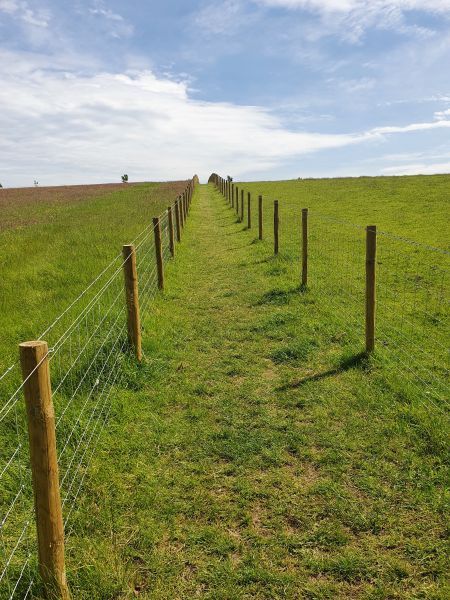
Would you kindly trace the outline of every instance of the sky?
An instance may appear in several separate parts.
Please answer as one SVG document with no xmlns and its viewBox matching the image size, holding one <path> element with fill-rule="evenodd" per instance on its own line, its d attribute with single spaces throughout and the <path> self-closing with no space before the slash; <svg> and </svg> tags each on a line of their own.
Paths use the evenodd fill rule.
<svg viewBox="0 0 450 600">
<path fill-rule="evenodd" d="M 184 179 L 197 172 L 204 182 L 212 171 L 242 180 L 372 175 L 395 175 L 450 172 L 450 0 L 121 0 L 0 0 L 0 182 L 4 187 L 64 184 L 118 181 L 127 172 L 131 181 Z"/>
</svg>

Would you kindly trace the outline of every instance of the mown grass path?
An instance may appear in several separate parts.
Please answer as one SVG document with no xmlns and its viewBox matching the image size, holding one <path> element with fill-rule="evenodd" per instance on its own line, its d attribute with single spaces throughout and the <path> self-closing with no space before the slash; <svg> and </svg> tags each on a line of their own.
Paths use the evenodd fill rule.
<svg viewBox="0 0 450 600">
<path fill-rule="evenodd" d="M 77 598 L 227 599 L 326 598 L 445 598 L 443 466 L 408 422 L 402 422 L 388 403 L 384 404 L 357 362 L 336 369 L 319 342 L 326 325 L 314 323 L 314 304 L 291 283 L 290 265 L 271 256 L 270 246 L 255 241 L 256 228 L 248 232 L 211 186 L 199 187 L 176 259 L 166 270 L 167 290 L 152 306 L 152 316 L 144 322 L 145 363 L 137 373 L 130 373 L 131 387 L 122 392 L 88 483 L 92 492 L 74 527 L 80 533 L 69 541 L 69 575 Z M 70 564 L 84 565 L 71 573 Z"/>
</svg>

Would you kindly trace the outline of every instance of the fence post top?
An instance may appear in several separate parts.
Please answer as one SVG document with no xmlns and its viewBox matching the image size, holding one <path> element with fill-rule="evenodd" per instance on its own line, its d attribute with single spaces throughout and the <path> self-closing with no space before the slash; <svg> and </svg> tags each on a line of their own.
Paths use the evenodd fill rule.
<svg viewBox="0 0 450 600">
<path fill-rule="evenodd" d="M 30 340 L 32 341 L 28 341 L 20 343 L 19 346 L 21 348 L 47 348 L 48 346 L 47 342 L 46 341 L 38 340 Z"/>
<path fill-rule="evenodd" d="M 156 225 L 159 223 L 159 217 L 153 217 L 153 224 Z"/>
<path fill-rule="evenodd" d="M 369 225 L 366 227 L 367 231 L 376 232 L 377 226 L 375 225 Z"/>
<path fill-rule="evenodd" d="M 133 251 L 134 249 L 134 245 L 132 244 L 124 244 L 123 247 L 124 252 L 126 250 Z"/>
</svg>

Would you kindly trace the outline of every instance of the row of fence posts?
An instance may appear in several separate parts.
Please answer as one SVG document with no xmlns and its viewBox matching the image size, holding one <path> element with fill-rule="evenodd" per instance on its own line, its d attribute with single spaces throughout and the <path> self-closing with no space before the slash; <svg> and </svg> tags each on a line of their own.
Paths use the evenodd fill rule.
<svg viewBox="0 0 450 600">
<path fill-rule="evenodd" d="M 48 358 L 48 344 L 44 341 L 31 341 L 20 344 L 20 357 L 28 424 L 29 444 L 37 535 L 39 569 L 47 598 L 69 600 L 70 594 L 66 579 L 64 547 L 64 530 L 61 504 L 55 429 L 55 416 L 52 398 L 50 370 Z M 128 335 L 129 343 L 137 360 L 142 361 L 141 333 L 136 253 L 134 244 L 123 245 L 123 262 Z M 189 182 L 185 190 L 168 209 L 169 245 L 171 256 L 175 256 L 175 238 L 179 243 L 190 209 L 194 190 L 199 178 L 195 176 Z M 164 290 L 164 269 L 160 217 L 154 217 L 153 222 L 158 286 L 160 290 Z"/>
<path fill-rule="evenodd" d="M 375 346 L 376 284 L 376 265 L 377 229 L 375 225 L 368 225 L 366 229 L 365 289 L 365 349 L 367 354 L 373 353 Z M 210 179 L 236 213 L 240 222 L 244 222 L 244 189 L 240 188 L 230 179 L 225 179 L 213 173 Z M 301 288 L 306 289 L 308 285 L 308 208 L 302 208 L 301 213 L 301 236 L 302 240 L 301 247 Z M 273 200 L 273 229 L 274 251 L 275 256 L 279 253 L 279 232 L 280 228 L 279 209 L 279 200 Z M 258 195 L 258 239 L 263 240 L 263 196 Z M 250 229 L 252 225 L 251 212 L 251 194 L 247 191 L 247 228 Z"/>
</svg>

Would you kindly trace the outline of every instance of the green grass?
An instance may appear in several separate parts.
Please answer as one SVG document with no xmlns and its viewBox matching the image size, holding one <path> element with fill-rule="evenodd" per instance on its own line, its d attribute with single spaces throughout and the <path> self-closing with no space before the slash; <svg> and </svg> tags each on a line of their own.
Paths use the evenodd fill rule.
<svg viewBox="0 0 450 600">
<path fill-rule="evenodd" d="M 0 197 L 0 221 L 7 226 L 0 228 L 1 277 L 0 314 L 0 327 L 2 334 L 0 345 L 0 374 L 17 358 L 17 343 L 38 336 L 122 249 L 122 245 L 130 242 L 151 222 L 151 218 L 165 210 L 184 189 L 185 182 L 169 184 L 150 183 L 133 185 L 99 195 L 94 186 L 83 192 L 83 187 L 48 188 L 51 200 L 45 200 L 45 189 L 31 190 L 2 190 Z M 56 190 L 61 190 L 61 194 L 54 198 Z"/>
<path fill-rule="evenodd" d="M 435 379 L 417 391 L 413 377 L 397 362 L 395 342 L 402 341 L 413 365 L 434 358 L 433 372 L 441 385 L 443 358 L 438 346 L 441 315 L 434 326 L 429 321 L 439 308 L 433 304 L 416 322 L 412 337 L 404 324 L 398 338 L 390 316 L 400 298 L 406 305 L 405 325 L 425 297 L 439 297 L 434 276 L 399 287 L 399 241 L 380 248 L 384 258 L 379 267 L 393 291 L 382 295 L 391 310 L 381 310 L 379 327 L 390 346 L 378 348 L 375 358 L 362 355 L 364 333 L 359 288 L 364 275 L 364 232 L 311 217 L 311 277 L 307 291 L 299 289 L 298 206 L 293 200 L 304 183 L 325 203 L 321 212 L 331 212 L 328 195 L 345 183 L 343 181 L 259 183 L 247 187 L 282 198 L 281 189 L 291 190 L 292 198 L 281 207 L 281 255 L 273 258 L 269 205 L 265 206 L 266 241 L 255 242 L 256 228 L 247 231 L 210 185 L 197 190 L 183 241 L 166 270 L 166 291 L 156 297 L 143 322 L 145 359 L 138 368 L 127 358 L 123 375 L 111 398 L 112 412 L 73 515 L 67 543 L 67 571 L 74 598 L 94 600 L 135 597 L 162 600 L 200 598 L 211 599 L 443 599 L 448 597 L 446 542 L 447 423 L 427 400 Z M 430 178 L 415 179 L 416 197 L 399 212 L 393 209 L 381 227 L 413 238 L 414 230 L 400 231 L 400 219 L 413 223 L 427 210 L 419 198 L 434 188 Z M 407 248 L 407 275 L 421 263 L 428 272 L 435 262 L 426 252 Z M 438 245 L 444 237 L 445 214 L 442 206 L 433 215 L 433 236 L 421 242 Z M 345 219 L 364 225 L 365 207 L 357 204 L 356 195 L 343 207 Z M 385 180 L 369 180 L 371 206 L 382 207 Z M 425 346 L 426 353 L 413 355 L 410 340 Z M 405 179 L 389 180 L 391 192 L 406 185 Z M 364 190 L 364 181 L 349 180 L 347 188 Z M 432 292 L 421 296 L 425 283 Z"/>
<path fill-rule="evenodd" d="M 374 223 L 382 230 L 426 244 L 448 249 L 449 245 L 447 226 L 450 194 L 450 175 L 435 175 L 430 176 L 380 177 L 339 178 L 335 179 L 312 179 L 266 182 L 246 182 L 242 184 L 244 188 L 252 193 L 255 198 L 261 193 L 265 198 L 278 199 L 282 204 L 294 202 L 302 207 L 364 226 Z"/>
</svg>

